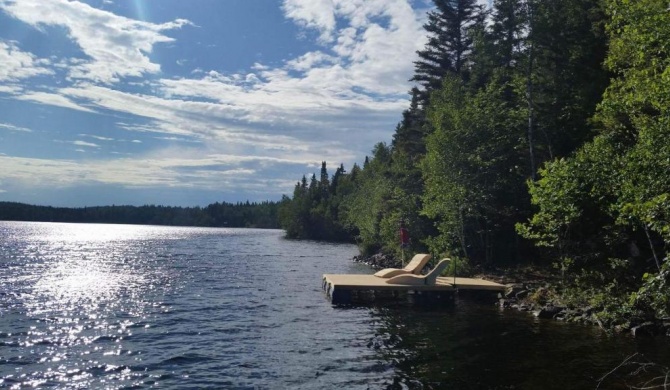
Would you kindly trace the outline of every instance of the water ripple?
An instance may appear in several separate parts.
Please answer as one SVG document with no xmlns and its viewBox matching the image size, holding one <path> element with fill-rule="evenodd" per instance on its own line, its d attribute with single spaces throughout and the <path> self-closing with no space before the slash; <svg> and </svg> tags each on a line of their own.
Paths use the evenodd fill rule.
<svg viewBox="0 0 670 390">
<path fill-rule="evenodd" d="M 501 316 L 495 309 L 470 306 L 432 310 L 409 307 L 341 307 L 329 305 L 320 289 L 321 274 L 371 272 L 366 268 L 348 261 L 357 251 L 353 246 L 283 240 L 281 231 L 155 227 L 151 226 L 89 225 L 0 222 L 0 388 L 109 388 L 142 389 L 156 387 L 171 389 L 227 388 L 236 389 L 296 388 L 300 389 L 449 388 L 492 388 L 500 385 L 535 389 L 538 379 L 526 373 L 550 364 L 544 355 L 533 353 L 536 344 L 544 351 L 557 351 L 564 358 L 583 355 L 583 350 L 610 349 L 596 368 L 617 364 L 618 355 L 636 349 L 629 341 L 594 344 L 598 336 L 583 329 L 539 327 L 536 322 Z M 550 382 L 568 388 L 583 388 L 584 379 L 601 373 L 582 363 L 567 372 L 557 370 Z M 517 361 L 520 347 L 531 358 L 512 366 L 503 363 Z M 479 383 L 462 381 L 475 376 Z M 542 378 L 551 376 L 544 368 Z"/>
</svg>

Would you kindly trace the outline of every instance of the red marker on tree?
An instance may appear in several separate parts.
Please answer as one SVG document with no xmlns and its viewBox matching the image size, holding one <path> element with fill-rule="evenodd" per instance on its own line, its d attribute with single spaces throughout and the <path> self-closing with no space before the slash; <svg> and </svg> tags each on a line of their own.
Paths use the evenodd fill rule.
<svg viewBox="0 0 670 390">
<path fill-rule="evenodd" d="M 409 247 L 410 243 L 409 231 L 403 226 L 401 225 L 399 234 L 401 243 L 401 248 L 405 248 Z"/>
</svg>

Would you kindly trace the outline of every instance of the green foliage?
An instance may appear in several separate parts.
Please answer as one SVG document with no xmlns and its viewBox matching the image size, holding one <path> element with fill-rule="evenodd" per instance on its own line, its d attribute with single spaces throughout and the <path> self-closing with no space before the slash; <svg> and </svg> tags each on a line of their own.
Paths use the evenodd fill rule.
<svg viewBox="0 0 670 390">
<path fill-rule="evenodd" d="M 436 131 L 427 138 L 428 151 L 422 166 L 426 187 L 423 213 L 435 220 L 439 235 L 431 242 L 431 250 L 439 252 L 447 251 L 471 258 L 480 263 L 490 263 L 493 259 L 493 249 L 503 252 L 510 234 L 514 234 L 513 226 L 523 205 L 525 197 L 523 186 L 526 175 L 524 157 L 517 146 L 522 135 L 523 118 L 507 99 L 508 84 L 494 77 L 485 89 L 474 93 L 466 91 L 462 82 L 456 79 L 445 79 L 443 88 L 433 95 L 428 117 Z"/>
<path fill-rule="evenodd" d="M 670 147 L 670 16 L 667 1 L 651 0 L 609 0 L 605 2 L 610 19 L 607 28 L 610 38 L 610 51 L 606 61 L 607 68 L 615 75 L 605 93 L 594 121 L 602 132 L 592 141 L 587 143 L 571 158 L 547 163 L 538 182 L 530 183 L 532 202 L 539 209 L 526 225 L 518 225 L 521 234 L 576 260 L 570 264 L 570 271 L 600 276 L 574 288 L 590 296 L 591 302 L 603 306 L 601 314 L 603 321 L 613 323 L 627 317 L 651 315 L 666 316 L 670 313 L 669 306 L 668 267 L 666 249 L 670 241 Z M 600 293 L 586 293 L 592 286 L 602 286 L 606 289 L 595 287 Z M 618 255 L 624 255 L 626 260 L 610 261 Z"/>
<path fill-rule="evenodd" d="M 572 168 L 563 158 L 546 164 L 545 168 L 540 170 L 541 179 L 537 182 L 528 182 L 529 186 L 532 204 L 538 206 L 539 211 L 535 213 L 528 224 L 517 224 L 517 229 L 522 236 L 536 241 L 537 245 L 551 247 L 564 248 L 569 238 L 570 229 L 581 215 L 581 211 L 577 205 L 579 196 L 579 184 L 572 172 Z"/>
<path fill-rule="evenodd" d="M 360 174 L 357 184 L 346 204 L 342 204 L 343 219 L 348 226 L 355 226 L 359 233 L 356 239 L 364 254 L 372 254 L 382 249 L 381 228 L 382 220 L 389 211 L 385 200 L 390 199 L 391 185 L 389 179 L 388 167 L 390 163 L 390 150 L 385 144 L 380 143 L 375 146 L 372 159 L 366 159 L 368 162 Z"/>
<path fill-rule="evenodd" d="M 340 222 L 339 211 L 342 200 L 352 189 L 352 177 L 346 174 L 342 165 L 337 169 L 331 180 L 328 175 L 326 162 L 322 162 L 319 181 L 313 174 L 308 186 L 306 177 L 296 184 L 292 199 L 284 195 L 279 210 L 279 224 L 286 232 L 287 238 L 324 240 L 333 241 L 350 241 L 352 236 L 351 227 Z"/>
<path fill-rule="evenodd" d="M 538 245 L 555 249 L 558 257 L 566 256 L 582 259 L 585 255 L 609 254 L 608 248 L 619 240 L 625 240 L 624 234 L 613 224 L 617 216 L 608 204 L 616 196 L 613 191 L 619 186 L 619 177 L 616 171 L 621 162 L 617 155 L 616 150 L 606 137 L 601 137 L 586 145 L 571 158 L 563 158 L 549 162 L 539 171 L 540 179 L 535 182 L 528 182 L 531 201 L 538 209 L 527 224 L 518 224 L 517 229 L 522 236 L 535 241 Z M 606 224 L 609 228 L 603 229 Z"/>
<path fill-rule="evenodd" d="M 364 254 L 371 254 L 375 252 L 382 252 L 400 257 L 399 225 L 402 220 L 412 236 L 411 245 L 407 250 L 416 252 L 425 249 L 420 240 L 425 236 L 426 223 L 419 213 L 421 205 L 420 193 L 424 190 L 420 175 L 416 169 L 412 160 L 409 156 L 380 143 L 373 149 L 373 157 L 367 159 L 368 162 L 360 174 L 360 179 L 356 188 L 342 205 L 342 213 L 345 223 L 355 227 L 359 233 L 356 239 Z"/>
<path fill-rule="evenodd" d="M 450 263 L 444 274 L 446 276 L 453 276 L 464 277 L 473 276 L 474 270 L 470 262 L 467 258 L 455 256 L 445 256 L 451 259 Z"/>
<path fill-rule="evenodd" d="M 645 273 L 642 278 L 643 282 L 639 290 L 631 294 L 629 302 L 630 305 L 639 309 L 644 312 L 653 313 L 656 318 L 666 318 L 670 317 L 670 264 L 666 261 L 663 265 L 658 273 Z"/>
</svg>

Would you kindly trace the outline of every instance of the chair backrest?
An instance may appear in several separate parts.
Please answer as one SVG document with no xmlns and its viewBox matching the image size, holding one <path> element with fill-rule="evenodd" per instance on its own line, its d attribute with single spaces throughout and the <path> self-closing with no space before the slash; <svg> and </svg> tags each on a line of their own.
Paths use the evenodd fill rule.
<svg viewBox="0 0 670 390">
<path fill-rule="evenodd" d="M 425 275 L 425 285 L 432 285 L 436 283 L 436 279 L 448 266 L 451 261 L 452 260 L 448 258 L 440 260 L 440 261 L 429 273 Z"/>
<path fill-rule="evenodd" d="M 416 254 L 408 264 L 403 268 L 404 270 L 414 274 L 419 274 L 424 267 L 432 256 L 429 254 Z"/>
</svg>

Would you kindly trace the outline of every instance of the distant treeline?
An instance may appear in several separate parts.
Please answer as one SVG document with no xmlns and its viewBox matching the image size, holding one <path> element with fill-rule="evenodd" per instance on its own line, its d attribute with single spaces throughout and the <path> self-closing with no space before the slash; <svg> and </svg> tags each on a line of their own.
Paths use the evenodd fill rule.
<svg viewBox="0 0 670 390">
<path fill-rule="evenodd" d="M 88 223 L 135 224 L 182 226 L 229 227 L 279 228 L 277 216 L 278 203 L 272 202 L 250 203 L 215 203 L 203 208 L 199 207 L 175 207 L 151 205 L 139 206 L 108 206 L 73 208 L 38 206 L 12 202 L 0 202 L 0 220 Z"/>
</svg>

